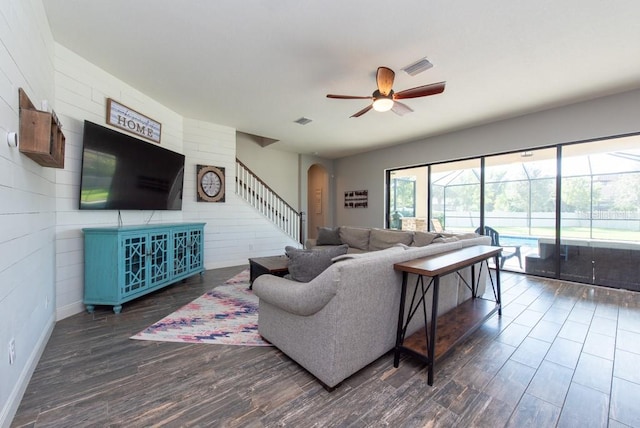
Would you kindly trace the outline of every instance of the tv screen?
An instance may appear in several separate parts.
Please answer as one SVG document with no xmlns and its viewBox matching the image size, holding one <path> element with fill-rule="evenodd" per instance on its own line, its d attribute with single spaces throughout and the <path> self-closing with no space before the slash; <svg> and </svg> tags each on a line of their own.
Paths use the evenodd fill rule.
<svg viewBox="0 0 640 428">
<path fill-rule="evenodd" d="M 83 148 L 79 208 L 85 210 L 180 210 L 182 205 L 184 166 L 184 155 L 180 154 L 85 120 L 83 136 Z"/>
</svg>

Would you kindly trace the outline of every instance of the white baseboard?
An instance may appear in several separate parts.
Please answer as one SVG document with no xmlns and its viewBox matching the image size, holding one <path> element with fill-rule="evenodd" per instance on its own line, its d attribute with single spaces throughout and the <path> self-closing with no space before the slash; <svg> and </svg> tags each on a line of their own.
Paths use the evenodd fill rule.
<svg viewBox="0 0 640 428">
<path fill-rule="evenodd" d="M 56 308 L 56 322 L 82 312 L 86 310 L 85 305 L 80 301 L 62 307 Z"/>
<path fill-rule="evenodd" d="M 16 384 L 15 384 L 7 402 L 0 411 L 0 427 L 9 427 L 16 413 L 25 392 L 27 388 L 32 375 L 35 370 L 55 326 L 55 320 L 52 316 L 49 320 L 28 360 L 23 369 Z"/>
</svg>

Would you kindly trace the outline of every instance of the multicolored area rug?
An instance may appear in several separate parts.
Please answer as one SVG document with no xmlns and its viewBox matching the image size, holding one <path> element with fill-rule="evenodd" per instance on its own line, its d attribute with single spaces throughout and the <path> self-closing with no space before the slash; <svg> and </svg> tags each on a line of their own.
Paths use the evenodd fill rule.
<svg viewBox="0 0 640 428">
<path fill-rule="evenodd" d="M 250 273 L 249 269 L 246 269 L 244 270 L 233 277 L 224 282 L 226 283 L 224 284 L 234 284 L 245 283 L 248 285 L 250 278 Z"/>
<path fill-rule="evenodd" d="M 225 285 L 219 286 L 210 291 L 135 335 L 130 339 L 191 343 L 255 346 L 273 346 L 258 335 L 258 299 L 248 288 L 248 270 L 245 281 L 240 281 L 242 273 L 227 281 Z"/>
</svg>

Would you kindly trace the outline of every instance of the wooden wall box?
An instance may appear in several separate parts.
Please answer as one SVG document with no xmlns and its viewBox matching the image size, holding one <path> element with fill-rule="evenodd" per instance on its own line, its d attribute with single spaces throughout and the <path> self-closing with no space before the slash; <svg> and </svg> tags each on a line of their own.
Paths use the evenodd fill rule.
<svg viewBox="0 0 640 428">
<path fill-rule="evenodd" d="M 64 168 L 65 138 L 60 125 L 54 113 L 36 110 L 34 106 L 22 89 L 19 89 L 20 124 L 19 131 L 19 151 L 43 166 L 57 168 Z"/>
</svg>

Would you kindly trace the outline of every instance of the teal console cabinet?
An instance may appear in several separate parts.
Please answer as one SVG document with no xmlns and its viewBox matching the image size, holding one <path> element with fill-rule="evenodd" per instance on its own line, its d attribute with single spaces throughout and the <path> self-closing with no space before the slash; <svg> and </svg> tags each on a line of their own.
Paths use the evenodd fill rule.
<svg viewBox="0 0 640 428">
<path fill-rule="evenodd" d="M 193 275 L 204 272 L 203 247 L 204 223 L 178 223 L 104 228 L 83 228 L 85 252 L 84 303 L 88 312 L 93 312 L 96 305 L 113 305 L 113 311 L 119 314 L 124 303 Z"/>
</svg>

